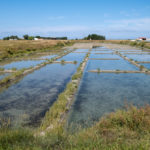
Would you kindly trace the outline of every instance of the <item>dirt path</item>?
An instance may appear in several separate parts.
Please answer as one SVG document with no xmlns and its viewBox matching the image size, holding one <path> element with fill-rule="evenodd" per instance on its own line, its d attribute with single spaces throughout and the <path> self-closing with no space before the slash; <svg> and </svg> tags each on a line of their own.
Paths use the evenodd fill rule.
<svg viewBox="0 0 150 150">
<path fill-rule="evenodd" d="M 92 49 L 93 46 L 98 45 L 96 46 L 101 46 L 101 43 L 96 43 L 92 42 L 94 43 L 76 43 L 72 46 L 71 47 L 72 49 L 76 48 L 77 49 Z"/>
<path fill-rule="evenodd" d="M 79 49 L 90 49 L 94 46 L 103 46 L 110 49 L 126 50 L 141 50 L 141 48 L 131 46 L 127 45 L 116 44 L 102 43 L 90 42 L 92 43 L 76 43 L 72 46 L 68 48 L 76 49 L 74 48 Z"/>
<path fill-rule="evenodd" d="M 125 50 L 141 50 L 141 48 L 131 46 L 127 45 L 115 44 L 101 43 L 101 46 L 108 47 L 106 48 L 112 49 Z"/>
</svg>

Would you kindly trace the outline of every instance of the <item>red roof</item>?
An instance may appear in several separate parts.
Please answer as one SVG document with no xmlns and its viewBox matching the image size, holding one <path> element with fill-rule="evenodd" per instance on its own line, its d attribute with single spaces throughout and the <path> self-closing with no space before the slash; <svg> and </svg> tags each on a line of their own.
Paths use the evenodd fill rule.
<svg viewBox="0 0 150 150">
<path fill-rule="evenodd" d="M 139 39 L 146 40 L 146 37 L 139 37 Z"/>
</svg>

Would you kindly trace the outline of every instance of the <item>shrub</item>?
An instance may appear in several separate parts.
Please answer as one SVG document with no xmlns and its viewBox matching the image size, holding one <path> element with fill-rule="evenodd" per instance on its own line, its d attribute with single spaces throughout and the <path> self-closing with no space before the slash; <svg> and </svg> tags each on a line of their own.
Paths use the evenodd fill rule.
<svg viewBox="0 0 150 150">
<path fill-rule="evenodd" d="M 140 70 L 142 71 L 145 67 L 142 65 L 140 65 Z"/>
<path fill-rule="evenodd" d="M 100 73 L 100 68 L 97 68 L 97 72 Z"/>
<path fill-rule="evenodd" d="M 61 64 L 64 64 L 65 62 L 65 60 L 61 60 Z"/>
<path fill-rule="evenodd" d="M 106 39 L 105 36 L 94 34 L 89 34 L 88 36 L 83 39 L 86 40 L 105 40 Z"/>
<path fill-rule="evenodd" d="M 77 64 L 77 61 L 72 62 L 75 64 Z"/>
<path fill-rule="evenodd" d="M 16 71 L 17 69 L 18 68 L 13 68 L 10 70 Z"/>
</svg>

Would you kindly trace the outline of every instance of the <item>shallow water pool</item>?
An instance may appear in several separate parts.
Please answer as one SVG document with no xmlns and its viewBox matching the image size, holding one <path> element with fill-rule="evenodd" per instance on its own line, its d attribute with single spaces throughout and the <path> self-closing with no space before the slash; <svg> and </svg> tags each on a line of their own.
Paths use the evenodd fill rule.
<svg viewBox="0 0 150 150">
<path fill-rule="evenodd" d="M 81 82 L 80 87 L 76 96 L 74 104 L 70 113 L 69 120 L 68 118 L 69 125 L 76 126 L 89 126 L 93 124 L 94 122 L 99 120 L 100 118 L 108 113 L 115 111 L 117 109 L 125 107 L 125 103 L 134 104 L 132 105 L 141 106 L 146 104 L 150 104 L 150 91 L 149 93 L 150 85 L 150 77 L 149 75 L 141 74 L 111 74 L 103 73 L 99 74 L 95 73 L 89 73 L 85 72 L 84 76 Z"/>
<path fill-rule="evenodd" d="M 19 126 L 26 123 L 36 124 L 41 120 L 39 119 L 45 115 L 45 113 L 57 98 L 60 93 L 65 89 L 66 85 L 70 80 L 72 75 L 76 72 L 77 65 L 71 64 L 67 64 L 63 65 L 59 64 L 50 64 L 24 77 L 21 81 L 16 84 L 13 85 L 7 89 L 5 89 L 5 91 L 0 93 L 0 116 L 3 117 L 11 118 L 13 126 Z"/>
</svg>

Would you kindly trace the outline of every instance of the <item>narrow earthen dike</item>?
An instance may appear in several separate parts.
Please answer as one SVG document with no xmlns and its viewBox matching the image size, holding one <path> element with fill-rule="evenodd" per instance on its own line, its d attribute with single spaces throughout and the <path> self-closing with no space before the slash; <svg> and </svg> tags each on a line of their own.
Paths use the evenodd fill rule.
<svg viewBox="0 0 150 150">
<path fill-rule="evenodd" d="M 89 58 L 89 60 L 121 60 L 118 58 Z"/>
<path fill-rule="evenodd" d="M 141 71 L 137 71 L 123 70 L 91 70 L 87 72 L 100 73 L 145 73 L 150 74 L 150 72 Z"/>
<path fill-rule="evenodd" d="M 117 51 L 116 50 L 116 54 L 123 58 L 125 60 L 126 60 L 140 69 L 141 67 L 141 65 L 140 65 L 133 60 L 130 59 L 123 55 Z M 148 71 L 146 68 L 142 68 L 142 71 Z"/>
</svg>

